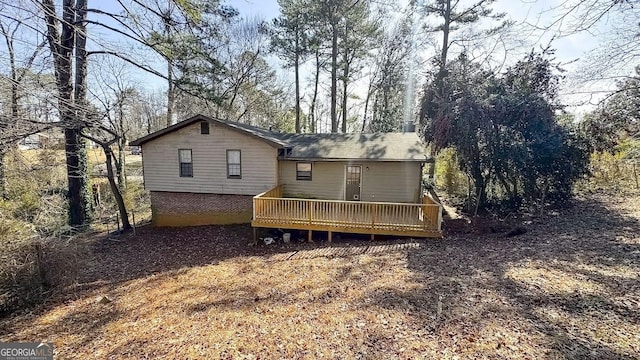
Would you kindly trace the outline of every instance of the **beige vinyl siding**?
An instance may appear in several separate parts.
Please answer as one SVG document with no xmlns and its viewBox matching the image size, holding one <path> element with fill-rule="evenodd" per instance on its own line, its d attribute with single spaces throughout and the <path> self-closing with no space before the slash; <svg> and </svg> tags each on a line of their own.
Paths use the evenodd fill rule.
<svg viewBox="0 0 640 360">
<path fill-rule="evenodd" d="M 296 161 L 280 161 L 279 170 L 279 183 L 283 186 L 285 195 L 294 197 L 323 199 L 334 200 L 344 200 L 344 167 L 345 163 L 331 162 L 312 162 L 312 180 L 296 180 Z"/>
<path fill-rule="evenodd" d="M 196 123 L 167 134 L 142 145 L 145 186 L 147 190 L 154 191 L 186 192 L 223 194 L 254 195 L 277 186 L 277 150 L 260 139 L 211 123 L 209 135 L 200 134 L 200 123 Z M 226 149 L 241 149 L 241 162 L 242 179 L 227 178 Z M 178 157 L 178 149 L 192 149 L 193 169 L 193 177 L 180 177 Z"/>
<path fill-rule="evenodd" d="M 416 162 L 371 162 L 363 164 L 361 192 L 361 201 L 398 202 L 413 203 L 418 202 L 421 184 L 420 163 Z"/>
<path fill-rule="evenodd" d="M 399 202 L 414 203 L 419 200 L 419 196 L 421 177 L 420 171 L 421 167 L 419 162 L 313 162 L 312 175 L 312 181 L 296 180 L 296 161 L 282 160 L 279 165 L 279 183 L 283 185 L 286 196 L 335 200 L 344 200 L 345 176 L 345 166 L 350 165 L 362 165 L 361 196 L 361 201 Z"/>
</svg>

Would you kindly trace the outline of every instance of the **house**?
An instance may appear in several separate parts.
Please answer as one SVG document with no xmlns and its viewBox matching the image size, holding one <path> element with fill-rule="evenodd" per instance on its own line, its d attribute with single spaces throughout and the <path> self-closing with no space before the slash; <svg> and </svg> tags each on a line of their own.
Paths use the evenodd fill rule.
<svg viewBox="0 0 640 360">
<path fill-rule="evenodd" d="M 18 146 L 19 150 L 27 150 L 38 149 L 42 147 L 41 141 L 40 140 L 40 136 L 36 134 L 32 134 L 23 138 L 18 142 Z"/>
<path fill-rule="evenodd" d="M 21 150 L 25 150 L 40 149 L 44 148 L 49 149 L 64 149 L 64 133 L 56 129 L 47 129 L 34 134 L 31 134 L 21 139 L 18 143 L 18 148 Z"/>
<path fill-rule="evenodd" d="M 270 227 L 318 231 L 421 236 L 440 236 L 441 205 L 421 193 L 422 168 L 429 160 L 416 133 L 352 134 L 283 134 L 235 122 L 229 122 L 198 115 L 131 142 L 131 146 L 141 146 L 145 188 L 150 191 L 154 225 L 160 226 L 179 226 L 213 224 L 250 223 L 255 227 L 264 228 Z"/>
</svg>

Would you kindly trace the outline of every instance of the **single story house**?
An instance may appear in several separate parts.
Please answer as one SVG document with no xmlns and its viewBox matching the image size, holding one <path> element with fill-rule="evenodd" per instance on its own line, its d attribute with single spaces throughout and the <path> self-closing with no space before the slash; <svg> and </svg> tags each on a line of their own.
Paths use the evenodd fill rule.
<svg viewBox="0 0 640 360">
<path fill-rule="evenodd" d="M 198 115 L 133 141 L 129 145 L 142 147 L 144 186 L 150 192 L 154 224 L 158 226 L 183 226 L 213 224 L 251 223 L 256 227 L 272 227 L 307 230 L 421 236 L 440 236 L 441 205 L 421 192 L 422 170 L 425 163 L 430 161 L 418 136 L 414 133 L 332 134 L 285 134 L 243 124 Z"/>
</svg>

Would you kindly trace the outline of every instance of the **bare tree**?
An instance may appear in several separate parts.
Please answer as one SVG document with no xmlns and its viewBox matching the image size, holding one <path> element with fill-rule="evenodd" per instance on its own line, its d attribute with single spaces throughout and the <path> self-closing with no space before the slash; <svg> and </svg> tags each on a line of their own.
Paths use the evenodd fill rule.
<svg viewBox="0 0 640 360">
<path fill-rule="evenodd" d="M 20 99 L 23 93 L 20 88 L 26 76 L 30 71 L 34 62 L 44 47 L 46 43 L 40 43 L 31 50 L 26 59 L 20 65 L 17 53 L 16 42 L 19 40 L 16 35 L 26 28 L 25 23 L 30 20 L 33 16 L 28 14 L 23 18 L 21 14 L 17 14 L 11 18 L 0 18 L 0 34 L 3 36 L 7 51 L 9 65 L 10 99 L 10 116 L 0 122 L 0 130 L 5 133 L 4 138 L 7 139 L 6 131 L 11 131 L 14 139 L 18 139 L 26 135 L 25 130 L 27 134 L 33 129 L 33 125 L 21 131 L 17 131 L 16 126 L 20 120 L 21 116 L 20 112 Z M 7 148 L 11 142 L 2 141 L 0 144 L 0 198 L 7 199 L 4 159 Z M 0 5 L 0 11 L 8 11 L 10 10 Z"/>
<path fill-rule="evenodd" d="M 112 145 L 120 141 L 118 134 L 103 126 L 93 127 L 93 133 L 97 133 L 102 135 L 83 133 L 82 136 L 101 146 L 104 152 L 106 160 L 105 161 L 107 172 L 107 177 L 110 187 L 112 193 L 116 202 L 122 222 L 124 232 L 132 228 L 128 218 L 128 214 L 120 188 L 116 182 L 113 167 L 114 161 L 118 163 L 112 149 Z"/>
<path fill-rule="evenodd" d="M 310 103 L 309 114 L 309 127 L 311 132 L 314 133 L 316 132 L 318 128 L 316 114 L 316 107 L 318 95 L 318 91 L 321 69 L 326 65 L 321 55 L 320 43 L 316 40 L 312 46 L 314 54 L 314 64 L 313 89 L 313 93 L 312 98 Z"/>
<path fill-rule="evenodd" d="M 117 59 L 108 57 L 103 57 L 101 62 L 101 71 L 97 74 L 93 86 L 95 90 L 90 92 L 94 100 L 100 104 L 102 116 L 104 123 L 100 125 L 108 128 L 117 139 L 115 143 L 118 149 L 115 163 L 119 189 L 123 191 L 126 187 L 126 163 L 125 148 L 127 144 L 127 140 L 132 127 L 132 109 L 134 100 L 140 101 L 138 93 L 130 79 L 131 77 L 127 64 Z"/>
<path fill-rule="evenodd" d="M 69 212 L 69 225 L 77 227 L 84 227 L 90 219 L 90 200 L 87 170 L 87 158 L 85 141 L 81 134 L 85 126 L 87 53 L 86 48 L 86 30 L 87 4 L 86 0 L 64 0 L 61 5 L 62 18 L 59 17 L 53 0 L 43 0 L 39 3 L 42 9 L 46 26 L 46 37 L 53 60 L 57 86 L 58 104 L 60 115 L 60 120 L 65 130 L 65 149 L 67 169 Z"/>
</svg>

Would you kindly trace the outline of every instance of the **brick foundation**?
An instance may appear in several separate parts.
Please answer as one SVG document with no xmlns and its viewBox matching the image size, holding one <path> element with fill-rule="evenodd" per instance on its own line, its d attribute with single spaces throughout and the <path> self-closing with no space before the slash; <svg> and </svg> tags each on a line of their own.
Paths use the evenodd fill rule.
<svg viewBox="0 0 640 360">
<path fill-rule="evenodd" d="M 161 192 L 151 191 L 152 223 L 156 226 L 188 226 L 218 224 L 229 224 L 250 223 L 252 216 L 252 196 L 239 195 Z"/>
</svg>

